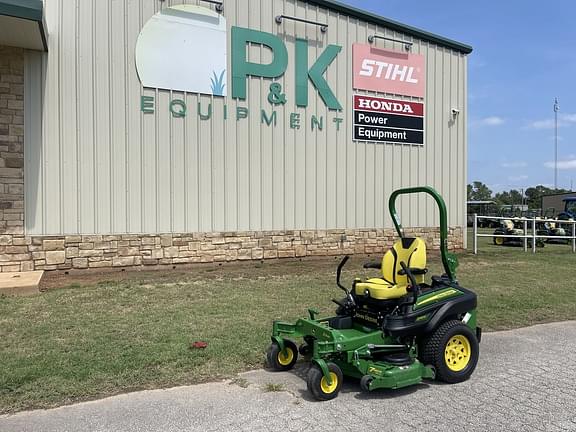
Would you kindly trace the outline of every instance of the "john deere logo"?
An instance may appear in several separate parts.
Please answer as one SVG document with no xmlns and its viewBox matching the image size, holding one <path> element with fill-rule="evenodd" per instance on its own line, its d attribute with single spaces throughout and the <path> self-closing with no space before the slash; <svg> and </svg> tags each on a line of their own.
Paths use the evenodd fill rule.
<svg viewBox="0 0 576 432">
<path fill-rule="evenodd" d="M 136 45 L 136 63 L 138 74 L 144 87 L 148 87 L 222 96 L 226 96 L 227 33 L 226 20 L 223 16 L 205 7 L 189 5 L 178 5 L 166 8 L 153 16 L 142 29 Z"/>
</svg>

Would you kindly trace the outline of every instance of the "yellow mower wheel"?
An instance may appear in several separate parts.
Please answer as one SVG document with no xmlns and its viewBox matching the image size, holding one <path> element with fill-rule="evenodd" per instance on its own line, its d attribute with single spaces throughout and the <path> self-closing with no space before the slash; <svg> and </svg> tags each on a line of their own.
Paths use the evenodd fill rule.
<svg viewBox="0 0 576 432">
<path fill-rule="evenodd" d="M 343 374 L 340 368 L 335 363 L 328 363 L 327 365 L 329 372 L 331 382 L 329 383 L 319 366 L 315 364 L 311 366 L 307 376 L 307 385 L 308 389 L 317 400 L 324 401 L 334 399 L 340 392 L 343 380 Z"/>
<path fill-rule="evenodd" d="M 339 382 L 338 376 L 333 372 L 330 372 L 330 376 L 331 384 L 328 384 L 328 380 L 323 376 L 321 380 L 320 385 L 322 392 L 326 394 L 330 394 L 334 393 L 337 388 L 338 388 Z"/>
<path fill-rule="evenodd" d="M 292 369 L 297 361 L 298 353 L 298 349 L 295 343 L 289 340 L 284 340 L 284 350 L 281 350 L 277 343 L 272 343 L 269 347 L 266 356 L 268 365 L 275 371 L 286 371 Z"/>
<path fill-rule="evenodd" d="M 454 372 L 458 372 L 464 369 L 469 364 L 471 352 L 471 345 L 468 339 L 462 335 L 458 334 L 450 338 L 445 348 L 445 362 L 448 368 Z"/>
</svg>

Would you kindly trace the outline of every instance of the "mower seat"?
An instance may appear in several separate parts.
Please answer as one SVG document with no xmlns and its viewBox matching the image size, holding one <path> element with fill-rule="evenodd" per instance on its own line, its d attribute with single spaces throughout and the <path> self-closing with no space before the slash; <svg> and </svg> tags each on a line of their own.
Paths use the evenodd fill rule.
<svg viewBox="0 0 576 432">
<path fill-rule="evenodd" d="M 407 294 L 407 288 L 410 284 L 409 279 L 402 269 L 400 262 L 404 262 L 408 268 L 412 271 L 418 284 L 424 283 L 424 275 L 426 272 L 426 244 L 421 238 L 403 238 L 395 243 L 391 249 L 387 251 L 382 260 L 381 268 L 382 278 L 371 278 L 364 282 L 357 282 L 355 285 L 355 294 L 358 296 L 365 296 L 380 300 L 387 300 L 400 298 Z"/>
<path fill-rule="evenodd" d="M 514 224 L 512 220 L 510 220 L 506 219 L 508 220 L 503 220 L 502 223 L 503 227 L 508 230 L 513 230 L 514 228 Z"/>
</svg>

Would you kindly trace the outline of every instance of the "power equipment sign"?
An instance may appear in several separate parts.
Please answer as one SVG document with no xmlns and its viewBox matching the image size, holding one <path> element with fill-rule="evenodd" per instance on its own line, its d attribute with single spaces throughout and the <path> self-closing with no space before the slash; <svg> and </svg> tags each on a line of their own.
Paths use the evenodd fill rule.
<svg viewBox="0 0 576 432">
<path fill-rule="evenodd" d="M 424 145 L 424 107 L 423 103 L 358 95 L 354 95 L 354 140 L 361 141 L 390 142 L 395 143 Z"/>
</svg>

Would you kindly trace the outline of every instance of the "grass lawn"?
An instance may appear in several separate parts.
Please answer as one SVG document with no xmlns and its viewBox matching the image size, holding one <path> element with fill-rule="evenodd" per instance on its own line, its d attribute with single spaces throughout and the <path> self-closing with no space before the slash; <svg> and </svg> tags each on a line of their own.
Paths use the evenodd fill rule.
<svg viewBox="0 0 576 432">
<path fill-rule="evenodd" d="M 0 297 L 0 414 L 38 407 L 47 407 L 139 389 L 166 387 L 200 382 L 230 376 L 241 371 L 262 366 L 273 319 L 289 320 L 306 315 L 308 307 L 318 307 L 322 312 L 331 313 L 334 307 L 329 298 L 341 296 L 334 283 L 336 259 L 315 260 L 235 264 L 219 267 L 201 267 L 185 271 L 113 273 L 95 276 L 91 274 L 50 277 L 47 284 L 68 286 L 30 297 Z M 551 321 L 576 319 L 576 254 L 571 254 L 569 246 L 549 245 L 534 255 L 519 248 L 491 246 L 490 239 L 482 239 L 479 256 L 464 253 L 460 257 L 459 279 L 464 286 L 474 289 L 479 294 L 479 323 L 486 330 L 506 329 Z M 348 262 L 345 280 L 364 273 L 360 265 L 367 259 L 357 257 Z M 439 273 L 440 258 L 429 258 L 432 274 Z M 208 342 L 207 349 L 191 349 L 190 344 L 199 340 Z"/>
</svg>

